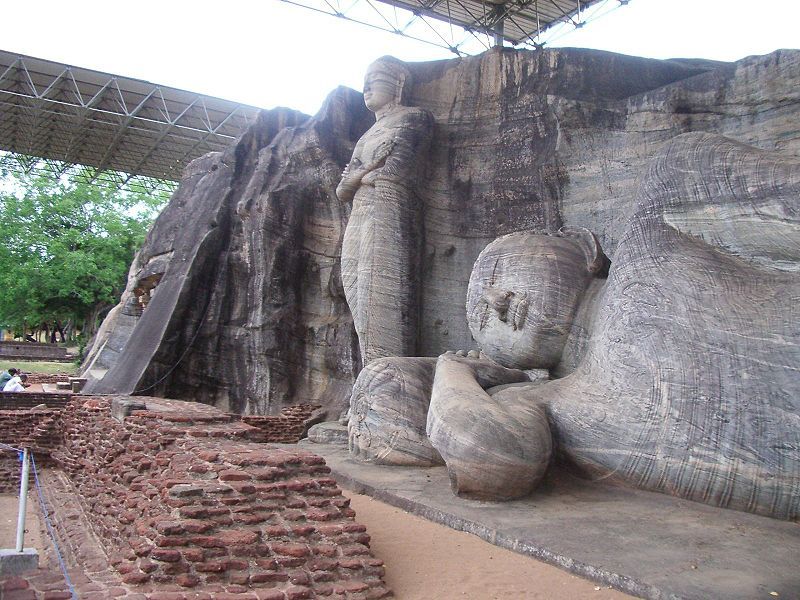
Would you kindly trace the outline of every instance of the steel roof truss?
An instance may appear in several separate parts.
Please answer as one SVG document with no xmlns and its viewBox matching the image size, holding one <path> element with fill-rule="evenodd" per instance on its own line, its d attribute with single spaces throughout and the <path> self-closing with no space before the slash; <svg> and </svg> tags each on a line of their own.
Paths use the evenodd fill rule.
<svg viewBox="0 0 800 600">
<path fill-rule="evenodd" d="M 0 51 L 0 149 L 32 156 L 43 156 L 52 164 L 40 163 L 41 169 L 54 170 L 54 160 L 73 164 L 86 161 L 100 174 L 104 169 L 134 171 L 135 177 L 125 177 L 130 185 L 143 176 L 179 178 L 185 164 L 203 150 L 219 150 L 227 146 L 255 116 L 259 109 L 149 83 Z M 33 167 L 30 159 L 14 162 L 6 156 L 0 156 L 0 164 Z"/>
</svg>

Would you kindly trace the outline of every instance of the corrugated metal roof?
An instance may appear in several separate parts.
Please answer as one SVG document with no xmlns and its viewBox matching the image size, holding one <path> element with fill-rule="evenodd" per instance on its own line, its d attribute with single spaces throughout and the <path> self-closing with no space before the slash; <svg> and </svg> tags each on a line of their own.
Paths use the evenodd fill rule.
<svg viewBox="0 0 800 600">
<path fill-rule="evenodd" d="M 224 149 L 242 133 L 260 110 L 255 107 L 130 78 L 12 53 L 0 50 L 0 166 L 8 165 L 10 156 L 15 164 L 27 169 L 37 161 L 29 157 L 42 158 L 51 170 L 63 169 L 63 165 L 82 165 L 89 179 L 103 174 L 122 185 L 131 177 L 120 177 L 120 172 L 147 179 L 178 181 L 188 162 L 210 151 Z M 628 0 L 380 0 L 351 0 L 346 11 L 341 11 L 339 0 L 335 0 L 290 0 L 285 1 L 447 48 L 457 54 L 464 54 L 464 36 L 480 41 L 484 49 L 501 39 L 518 47 L 540 47 L 543 33 L 565 22 L 576 28 L 584 25 L 583 11 L 613 1 L 618 7 Z M 452 32 L 449 38 L 430 21 L 462 27 L 460 42 Z M 424 39 L 412 32 L 421 22 L 431 36 Z"/>
<path fill-rule="evenodd" d="M 7 52 L 0 50 L 0 149 L 19 154 L 93 167 L 97 171 L 119 171 L 151 178 L 178 181 L 187 162 L 210 151 L 225 149 L 241 134 L 258 113 L 258 108 L 139 80 Z"/>
<path fill-rule="evenodd" d="M 535 49 L 542 46 L 563 34 L 562 29 L 570 31 L 622 5 L 627 4 L 627 0 L 281 0 L 287 3 L 348 20 L 447 49 L 460 56 L 485 50 L 501 41 L 516 47 Z"/>
<path fill-rule="evenodd" d="M 503 39 L 515 45 L 526 44 L 533 44 L 536 37 L 542 32 L 557 24 L 570 22 L 577 27 L 581 24 L 581 12 L 603 0 L 584 1 L 570 0 L 514 0 L 510 1 L 480 0 L 379 0 L 382 2 L 408 10 L 417 15 L 422 15 L 453 23 L 469 31 L 482 32 L 488 34 L 501 34 Z M 502 23 L 502 33 L 499 27 Z"/>
</svg>

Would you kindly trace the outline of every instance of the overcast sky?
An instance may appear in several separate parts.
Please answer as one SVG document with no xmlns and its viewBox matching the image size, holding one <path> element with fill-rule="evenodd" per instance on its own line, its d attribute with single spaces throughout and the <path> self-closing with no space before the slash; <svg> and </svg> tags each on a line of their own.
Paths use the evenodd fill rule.
<svg viewBox="0 0 800 600">
<path fill-rule="evenodd" d="M 286 106 L 310 113 L 316 112 L 326 95 L 339 84 L 361 89 L 365 67 L 378 56 L 390 54 L 407 61 L 453 58 L 448 51 L 272 0 L 181 1 L 177 0 L 139 0 L 132 2 L 43 0 L 5 1 L 2 9 L 3 21 L 0 49 L 141 79 L 263 107 Z M 631 0 L 629 4 L 559 38 L 553 45 L 595 48 L 654 58 L 689 57 L 731 60 L 784 48 L 800 48 L 800 3 L 796 0 L 761 0 L 754 2 L 723 0 Z"/>
</svg>

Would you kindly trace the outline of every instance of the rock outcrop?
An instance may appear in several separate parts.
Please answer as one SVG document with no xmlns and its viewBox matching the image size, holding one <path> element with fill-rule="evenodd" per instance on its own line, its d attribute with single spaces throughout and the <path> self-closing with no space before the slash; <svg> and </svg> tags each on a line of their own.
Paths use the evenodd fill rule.
<svg viewBox="0 0 800 600">
<path fill-rule="evenodd" d="M 84 372 L 93 377 L 86 388 L 88 392 L 147 393 L 201 400 L 244 414 L 275 414 L 293 398 L 316 399 L 329 406 L 344 405 L 359 364 L 357 347 L 340 280 L 339 255 L 348 213 L 334 193 L 341 169 L 360 134 L 371 124 L 371 116 L 356 92 L 342 88 L 334 92 L 314 120 L 284 108 L 265 113 L 229 151 L 207 155 L 191 163 L 177 192 L 157 220 L 131 268 L 128 285 L 120 303 L 107 318 L 84 365 Z"/>
<path fill-rule="evenodd" d="M 681 60 L 659 61 L 588 50 L 564 49 L 533 52 L 496 49 L 475 57 L 408 65 L 414 81 L 404 103 L 427 110 L 435 120 L 425 179 L 418 183 L 423 235 L 419 274 L 419 355 L 436 356 L 448 350 L 475 347 L 462 311 L 469 275 L 478 253 L 496 237 L 524 229 L 555 231 L 563 226 L 586 227 L 595 233 L 609 257 L 616 251 L 628 216 L 636 210 L 636 185 L 649 160 L 674 136 L 691 131 L 718 133 L 762 149 L 800 155 L 800 51 L 781 51 L 732 63 Z M 228 152 L 195 163 L 135 262 L 126 296 L 106 325 L 87 364 L 98 377 L 108 368 L 104 379 L 91 383 L 91 391 L 153 392 L 208 401 L 235 412 L 275 414 L 284 405 L 307 401 L 324 405 L 332 417 L 346 407 L 352 383 L 362 366 L 356 338 L 341 286 L 339 254 L 349 209 L 336 198 L 335 187 L 357 141 L 373 122 L 356 92 L 338 90 L 315 118 L 285 115 L 282 130 L 276 113 L 264 118 Z M 141 316 L 125 314 L 133 296 L 149 302 Z M 182 244 L 155 244 L 171 227 Z"/>
<path fill-rule="evenodd" d="M 490 500 L 507 500 L 530 495 L 550 465 L 553 450 L 577 473 L 715 505 L 790 520 L 800 518 L 800 378 L 800 311 L 795 300 L 800 294 L 800 159 L 777 152 L 765 152 L 718 135 L 692 133 L 678 136 L 658 152 L 640 185 L 638 209 L 630 218 L 609 264 L 596 239 L 586 230 L 564 228 L 557 233 L 519 232 L 497 238 L 480 254 L 471 275 L 465 312 L 473 335 L 488 357 L 443 355 L 437 360 L 428 402 L 425 385 L 407 385 L 421 380 L 418 358 L 391 358 L 391 370 L 374 361 L 363 371 L 355 386 L 349 434 L 356 456 L 397 465 L 422 464 L 417 448 L 408 445 L 425 421 L 428 439 L 445 463 L 456 494 Z M 354 417 L 372 426 L 366 444 Z M 550 376 L 530 381 L 529 368 Z M 370 387 L 365 372 L 383 384 Z"/>
</svg>

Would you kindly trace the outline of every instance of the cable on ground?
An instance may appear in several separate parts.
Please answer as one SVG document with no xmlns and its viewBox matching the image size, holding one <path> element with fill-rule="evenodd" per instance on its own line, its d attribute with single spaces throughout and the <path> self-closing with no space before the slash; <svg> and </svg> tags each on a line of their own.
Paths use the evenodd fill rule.
<svg viewBox="0 0 800 600">
<path fill-rule="evenodd" d="M 55 529 L 50 519 L 50 511 L 40 482 L 36 465 L 32 452 L 31 451 L 30 458 L 34 476 L 35 486 L 37 490 L 40 507 L 44 517 L 48 532 L 52 541 L 59 564 L 66 583 L 70 592 L 72 600 L 80 600 L 70 578 L 56 539 Z"/>
<path fill-rule="evenodd" d="M 23 452 L 23 450 L 0 442 L 0 449 L 3 449 L 13 451 L 19 453 Z"/>
</svg>

